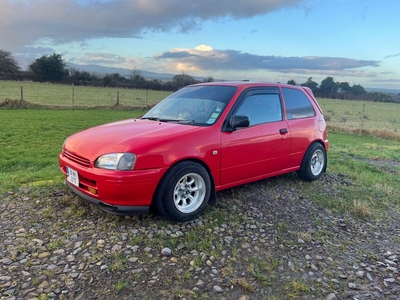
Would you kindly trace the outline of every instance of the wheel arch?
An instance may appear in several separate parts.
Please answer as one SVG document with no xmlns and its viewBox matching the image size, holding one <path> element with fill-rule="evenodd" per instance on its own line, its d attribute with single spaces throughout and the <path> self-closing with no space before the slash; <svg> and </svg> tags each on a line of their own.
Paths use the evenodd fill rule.
<svg viewBox="0 0 400 300">
<path fill-rule="evenodd" d="M 324 173 L 326 173 L 328 162 L 328 157 L 327 150 L 323 142 L 324 141 L 316 140 L 309 145 L 304 153 L 303 157 L 301 161 L 300 168 L 296 172 L 300 179 L 308 181 L 313 181 L 318 179 Z M 317 174 L 312 170 L 313 166 L 312 157 L 318 151 L 318 147 L 322 153 L 323 150 L 323 158 L 324 162 L 323 166 L 319 170 Z M 319 162 L 314 162 L 316 166 Z M 319 159 L 316 160 L 319 161 Z"/>
<path fill-rule="evenodd" d="M 217 200 L 215 184 L 214 177 L 208 165 L 203 161 L 199 159 L 195 158 L 184 158 L 186 159 L 179 160 L 170 165 L 167 170 L 163 175 L 158 183 L 153 195 L 152 203 L 154 203 L 154 198 L 163 180 L 166 176 L 171 168 L 180 163 L 185 162 L 192 162 L 197 163 L 203 167 L 207 172 L 209 176 L 211 185 L 210 196 L 208 203 L 209 205 L 214 206 L 217 204 Z"/>
<path fill-rule="evenodd" d="M 312 142 L 307 149 L 304 155 L 306 154 L 308 149 L 315 143 L 317 143 L 321 145 L 325 150 L 325 164 L 323 169 L 323 173 L 327 173 L 326 172 L 328 161 L 327 151 L 326 144 L 321 140 L 316 140 Z"/>
</svg>

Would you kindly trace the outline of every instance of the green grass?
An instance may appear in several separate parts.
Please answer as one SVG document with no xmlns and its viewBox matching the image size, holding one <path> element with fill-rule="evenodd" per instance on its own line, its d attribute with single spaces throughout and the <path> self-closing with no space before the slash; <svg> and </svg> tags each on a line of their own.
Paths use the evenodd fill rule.
<svg viewBox="0 0 400 300">
<path fill-rule="evenodd" d="M 117 94 L 119 91 L 119 104 L 134 107 L 146 107 L 156 104 L 172 92 L 136 89 L 110 88 L 77 86 L 57 84 L 40 83 L 30 82 L 4 81 L 0 81 L 0 103 L 6 99 L 21 100 L 21 86 L 23 90 L 23 99 L 34 104 L 40 104 L 54 106 L 74 107 L 85 106 L 93 107 L 98 106 L 111 106 L 117 103 Z"/>
<path fill-rule="evenodd" d="M 337 182 L 333 184 L 333 190 L 322 190 L 319 181 L 308 183 L 304 183 L 300 182 L 300 186 L 304 189 L 306 193 L 311 193 L 314 201 L 318 202 L 324 207 L 328 207 L 334 211 L 342 213 L 345 212 L 367 219 L 376 212 L 386 209 L 392 205 L 400 207 L 400 143 L 396 140 L 368 135 L 354 134 L 348 134 L 337 132 L 329 132 L 330 149 L 328 155 L 328 174 L 334 174 Z"/>
<path fill-rule="evenodd" d="M 306 282 L 302 281 L 292 280 L 289 285 L 286 289 L 289 297 L 293 299 L 298 299 L 302 297 L 300 296 L 307 295 L 311 290 L 311 289 L 307 284 Z"/>
<path fill-rule="evenodd" d="M 63 181 L 60 171 L 58 169 L 58 156 L 65 138 L 78 131 L 97 125 L 118 120 L 136 117 L 144 113 L 140 110 L 125 111 L 105 110 L 45 110 L 35 109 L 15 110 L 1 109 L 0 114 L 0 190 L 8 190 L 17 188 L 22 185 L 43 185 L 49 183 L 58 183 Z"/>
<path fill-rule="evenodd" d="M 123 280 L 118 280 L 116 284 L 114 286 L 115 291 L 118 293 L 122 291 L 122 290 L 128 286 L 128 284 L 127 283 L 122 281 Z"/>
<path fill-rule="evenodd" d="M 370 136 L 351 135 L 331 133 L 332 145 L 330 153 L 330 170 L 339 173 L 346 174 L 354 184 L 345 188 L 353 198 L 375 206 L 387 201 L 400 206 L 400 143 L 395 140 L 381 138 Z"/>
</svg>

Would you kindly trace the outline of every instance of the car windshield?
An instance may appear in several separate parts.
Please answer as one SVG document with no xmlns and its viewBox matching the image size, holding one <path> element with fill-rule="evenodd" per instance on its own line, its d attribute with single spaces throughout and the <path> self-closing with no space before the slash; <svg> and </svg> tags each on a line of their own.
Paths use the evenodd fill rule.
<svg viewBox="0 0 400 300">
<path fill-rule="evenodd" d="M 230 86 L 215 86 L 199 85 L 186 87 L 170 95 L 155 106 L 143 116 L 140 118 L 166 122 L 173 122 L 185 124 L 203 125 L 204 126 L 214 124 L 236 91 L 236 87 Z"/>
</svg>

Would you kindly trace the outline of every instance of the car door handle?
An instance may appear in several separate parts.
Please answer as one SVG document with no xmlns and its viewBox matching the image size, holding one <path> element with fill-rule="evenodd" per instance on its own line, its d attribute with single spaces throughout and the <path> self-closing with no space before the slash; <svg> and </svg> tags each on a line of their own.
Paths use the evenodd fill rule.
<svg viewBox="0 0 400 300">
<path fill-rule="evenodd" d="M 280 134 L 283 135 L 288 133 L 288 132 L 287 128 L 283 128 L 279 130 Z"/>
</svg>

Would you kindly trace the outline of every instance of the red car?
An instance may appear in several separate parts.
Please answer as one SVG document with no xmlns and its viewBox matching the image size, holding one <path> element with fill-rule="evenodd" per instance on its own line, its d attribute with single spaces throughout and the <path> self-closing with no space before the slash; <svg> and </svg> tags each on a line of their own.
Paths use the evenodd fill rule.
<svg viewBox="0 0 400 300">
<path fill-rule="evenodd" d="M 177 221 L 192 220 L 202 212 L 207 204 L 215 204 L 217 191 L 284 173 L 296 171 L 301 179 L 312 181 L 318 179 L 326 169 L 328 145 L 326 125 L 321 109 L 309 88 L 271 83 L 241 82 L 214 82 L 188 86 L 170 95 L 141 117 L 94 127 L 75 134 L 66 139 L 59 157 L 60 170 L 64 173 L 67 184 L 73 192 L 104 210 L 119 215 L 129 215 L 147 213 L 153 204 L 163 215 Z"/>
</svg>

